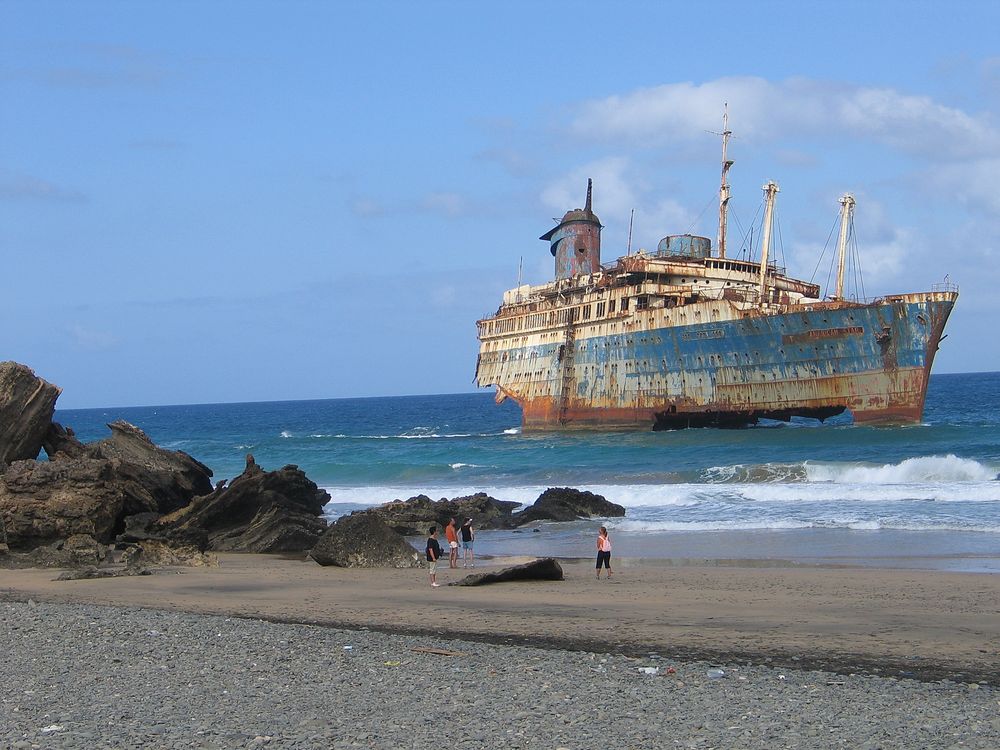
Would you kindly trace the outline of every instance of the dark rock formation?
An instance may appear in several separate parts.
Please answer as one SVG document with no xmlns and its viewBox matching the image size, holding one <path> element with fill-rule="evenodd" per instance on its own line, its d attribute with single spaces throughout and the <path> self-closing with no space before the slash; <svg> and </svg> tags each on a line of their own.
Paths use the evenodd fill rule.
<svg viewBox="0 0 1000 750">
<path fill-rule="evenodd" d="M 190 505 L 159 519 L 158 526 L 166 538 L 175 542 L 194 544 L 203 550 L 258 552 L 303 552 L 312 548 L 326 529 L 326 524 L 321 515 L 329 495 L 310 480 L 297 466 L 289 465 L 277 471 L 266 472 L 248 455 L 245 471 L 231 483 L 194 500 Z"/>
<path fill-rule="evenodd" d="M 322 566 L 355 567 L 384 567 L 403 568 L 420 567 L 422 557 L 401 535 L 396 532 L 378 516 L 369 512 L 361 511 L 341 518 L 329 527 L 310 552 L 310 557 Z"/>
<path fill-rule="evenodd" d="M 36 376 L 30 368 L 12 361 L 0 362 L 0 468 L 17 460 L 34 459 L 39 455 L 54 412 L 56 401 L 61 392 L 59 388 Z"/>
<path fill-rule="evenodd" d="M 46 454 L 53 460 L 87 457 L 88 453 L 87 446 L 76 439 L 75 434 L 72 428 L 64 428 L 58 423 L 52 421 L 46 434 L 43 444 Z"/>
<path fill-rule="evenodd" d="M 486 572 L 469 575 L 458 581 L 448 584 L 452 586 L 476 586 L 495 583 L 527 581 L 559 581 L 564 580 L 562 568 L 554 558 L 542 558 L 527 563 L 506 568 L 496 572 Z"/>
<path fill-rule="evenodd" d="M 530 506 L 523 511 L 514 515 L 512 519 L 514 525 L 519 526 L 538 521 L 570 521 L 582 518 L 607 517 L 624 517 L 625 507 L 610 502 L 600 495 L 571 488 L 549 488 Z"/>
<path fill-rule="evenodd" d="M 379 516 L 395 531 L 404 535 L 424 535 L 432 524 L 443 530 L 450 518 L 455 518 L 458 526 L 471 517 L 477 530 L 511 528 L 511 513 L 519 504 L 515 502 L 497 500 L 484 493 L 478 493 L 474 495 L 434 501 L 422 494 L 404 501 L 396 500 L 368 511 Z"/>
<path fill-rule="evenodd" d="M 14 462 L 0 478 L 0 514 L 6 528 L 7 541 L 12 551 L 21 551 L 63 540 L 75 534 L 87 534 L 104 544 L 113 540 L 120 518 L 131 504 L 140 506 L 135 510 L 149 510 L 142 507 L 142 499 L 131 494 L 131 489 L 118 479 L 114 462 L 94 459 L 78 459 L 64 462 L 38 462 L 26 460 Z"/>
<path fill-rule="evenodd" d="M 12 551 L 6 555 L 0 556 L 0 567 L 9 568 L 68 568 L 93 567 L 105 559 L 108 548 L 97 542 L 92 536 L 85 534 L 74 534 L 46 545 L 36 547 L 27 551 Z"/>
<path fill-rule="evenodd" d="M 156 446 L 142 430 L 121 419 L 108 425 L 112 432 L 111 437 L 86 446 L 87 456 L 120 462 L 119 474 L 122 479 L 130 480 L 143 489 L 152 504 L 151 510 L 161 513 L 169 513 L 187 505 L 193 497 L 210 494 L 213 490 L 211 470 L 184 452 L 167 450 Z M 55 461 L 62 454 L 57 452 Z"/>
</svg>

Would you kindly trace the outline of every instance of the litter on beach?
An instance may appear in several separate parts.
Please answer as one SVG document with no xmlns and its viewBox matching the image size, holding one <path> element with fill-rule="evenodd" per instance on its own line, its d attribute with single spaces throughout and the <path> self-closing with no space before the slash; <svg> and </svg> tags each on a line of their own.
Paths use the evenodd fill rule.
<svg viewBox="0 0 1000 750">
<path fill-rule="evenodd" d="M 465 652 L 451 651 L 443 649 L 431 647 L 414 647 L 409 649 L 414 652 L 432 654 L 450 657 L 463 657 L 469 655 Z"/>
</svg>

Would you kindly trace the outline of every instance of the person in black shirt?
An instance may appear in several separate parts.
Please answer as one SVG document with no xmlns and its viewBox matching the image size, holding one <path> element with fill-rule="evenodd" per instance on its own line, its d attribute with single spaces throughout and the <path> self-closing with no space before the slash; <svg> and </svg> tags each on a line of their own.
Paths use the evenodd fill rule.
<svg viewBox="0 0 1000 750">
<path fill-rule="evenodd" d="M 436 576 L 437 562 L 441 555 L 441 548 L 437 538 L 437 530 L 435 525 L 429 528 L 429 535 L 426 546 L 426 559 L 428 563 L 429 574 L 432 588 L 440 586 L 436 581 Z"/>
<path fill-rule="evenodd" d="M 474 562 L 473 544 L 475 537 L 474 531 L 472 527 L 472 520 L 470 517 L 460 528 L 461 541 L 464 552 L 464 558 L 463 567 L 475 567 Z"/>
</svg>

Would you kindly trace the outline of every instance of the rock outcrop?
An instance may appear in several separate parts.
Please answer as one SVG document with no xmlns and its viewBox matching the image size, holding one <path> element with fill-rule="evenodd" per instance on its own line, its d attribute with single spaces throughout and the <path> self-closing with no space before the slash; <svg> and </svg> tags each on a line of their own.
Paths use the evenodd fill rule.
<svg viewBox="0 0 1000 750">
<path fill-rule="evenodd" d="M 625 507 L 610 502 L 600 495 L 571 488 L 549 488 L 530 506 L 523 511 L 513 515 L 512 522 L 514 526 L 522 526 L 528 523 L 540 521 L 570 521 L 584 518 L 607 517 L 624 517 Z"/>
<path fill-rule="evenodd" d="M 85 454 L 93 458 L 102 459 L 118 463 L 118 474 L 123 480 L 132 482 L 141 487 L 150 509 L 160 513 L 169 513 L 186 506 L 194 497 L 208 494 L 213 491 L 212 479 L 213 472 L 206 466 L 182 451 L 173 451 L 160 448 L 140 429 L 121 419 L 108 425 L 112 433 L 111 437 L 85 446 Z M 64 453 L 58 451 L 53 460 L 57 461 Z"/>
<path fill-rule="evenodd" d="M 382 567 L 403 568 L 420 567 L 422 557 L 402 536 L 396 532 L 377 515 L 362 511 L 341 518 L 329 527 L 310 552 L 310 557 L 322 566 L 355 567 Z"/>
<path fill-rule="evenodd" d="M 511 513 L 520 503 L 497 500 L 484 493 L 478 493 L 473 495 L 435 501 L 423 494 L 405 500 L 396 500 L 368 511 L 379 516 L 397 533 L 410 536 L 425 535 L 432 524 L 443 530 L 450 518 L 455 518 L 459 526 L 465 519 L 472 518 L 476 530 L 511 528 Z"/>
<path fill-rule="evenodd" d="M 194 496 L 212 492 L 211 470 L 183 452 L 160 449 L 139 429 L 125 422 L 116 422 L 110 425 L 112 437 L 84 447 L 70 433 L 55 426 L 49 430 L 50 445 L 61 447 L 51 453 L 49 461 L 24 460 L 15 462 L 0 476 L 0 517 L 4 521 L 11 550 L 23 550 L 50 544 L 75 534 L 86 534 L 105 544 L 113 541 L 124 527 L 124 518 L 135 514 L 168 512 L 186 506 Z"/>
<path fill-rule="evenodd" d="M 209 494 L 197 498 L 184 508 L 160 518 L 156 525 L 165 537 L 175 543 L 192 544 L 202 550 L 256 552 L 304 552 L 312 548 L 326 529 L 326 522 L 321 516 L 324 505 L 331 499 L 296 466 L 288 465 L 279 470 L 266 472 L 248 455 L 245 471 L 227 486 L 223 485 Z"/>
<path fill-rule="evenodd" d="M 56 401 L 61 392 L 59 388 L 36 376 L 30 368 L 12 361 L 0 362 L 0 472 L 6 465 L 18 460 L 34 459 L 39 455 L 55 409 Z"/>
<path fill-rule="evenodd" d="M 74 534 L 46 545 L 38 546 L 26 551 L 12 551 L 8 554 L 0 557 L 0 567 L 9 568 L 68 568 L 95 567 L 107 557 L 109 548 L 99 543 L 89 534 Z"/>
<path fill-rule="evenodd" d="M 75 534 L 90 535 L 103 544 L 111 542 L 116 534 L 119 520 L 125 513 L 148 510 L 142 497 L 136 497 L 131 490 L 142 491 L 122 482 L 116 473 L 116 465 L 109 461 L 94 459 L 77 459 L 63 462 L 39 462 L 27 460 L 14 462 L 0 478 L 0 513 L 6 528 L 7 542 L 12 551 L 22 551 L 64 540 Z"/>
<path fill-rule="evenodd" d="M 562 568 L 554 558 L 542 558 L 524 564 L 513 566 L 494 572 L 484 572 L 469 575 L 458 581 L 448 584 L 452 586 L 476 586 L 496 583 L 530 581 L 559 581 L 564 580 Z"/>
</svg>

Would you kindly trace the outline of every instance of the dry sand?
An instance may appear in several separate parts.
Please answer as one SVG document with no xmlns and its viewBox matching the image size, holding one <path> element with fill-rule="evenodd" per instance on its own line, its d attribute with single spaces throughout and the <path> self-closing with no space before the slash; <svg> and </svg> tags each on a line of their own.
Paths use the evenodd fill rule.
<svg viewBox="0 0 1000 750">
<path fill-rule="evenodd" d="M 223 554 L 219 568 L 169 568 L 148 576 L 58 582 L 56 570 L 0 570 L 0 599 L 103 604 L 242 616 L 253 618 L 395 632 L 441 634 L 475 640 L 634 654 L 655 653 L 678 660 L 701 658 L 724 664 L 750 662 L 797 668 L 983 682 L 1000 686 L 1000 579 L 999 575 L 853 568 L 784 567 L 726 561 L 676 567 L 661 561 L 617 559 L 614 579 L 596 581 L 590 560 L 562 560 L 566 581 L 430 588 L 426 570 L 358 570 L 320 567 L 313 562 L 260 555 Z M 443 565 L 438 580 L 445 584 L 471 572 Z M 520 561 L 508 559 L 480 561 L 475 571 Z"/>
</svg>

